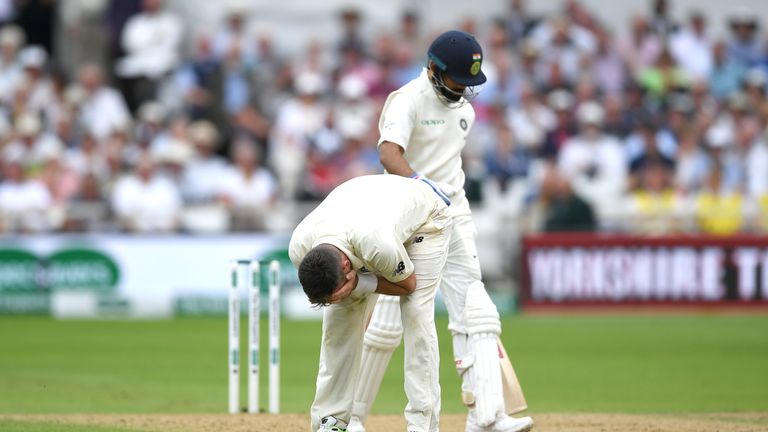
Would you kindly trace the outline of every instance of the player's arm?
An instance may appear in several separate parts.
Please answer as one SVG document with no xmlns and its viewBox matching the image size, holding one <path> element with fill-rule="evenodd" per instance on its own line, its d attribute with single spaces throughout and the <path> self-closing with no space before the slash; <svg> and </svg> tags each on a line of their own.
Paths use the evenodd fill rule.
<svg viewBox="0 0 768 432">
<path fill-rule="evenodd" d="M 384 141 L 379 144 L 379 160 L 388 173 L 407 177 L 411 177 L 416 173 L 414 171 L 404 156 L 404 150 L 402 146 L 390 141 Z"/>
<path fill-rule="evenodd" d="M 352 270 L 346 276 L 346 280 L 344 284 L 332 294 L 329 300 L 331 304 L 337 303 L 350 295 L 353 291 L 358 290 L 361 295 L 372 292 L 395 296 L 406 296 L 412 294 L 416 288 L 416 282 L 415 273 L 413 273 L 403 280 L 396 282 L 392 282 L 381 276 L 377 276 L 369 274 L 358 275 L 356 271 Z"/>
<path fill-rule="evenodd" d="M 389 281 L 381 276 L 377 276 L 377 284 L 376 293 L 397 296 L 404 296 L 412 294 L 416 288 L 416 280 L 415 273 L 413 273 L 406 278 L 396 283 Z"/>
</svg>

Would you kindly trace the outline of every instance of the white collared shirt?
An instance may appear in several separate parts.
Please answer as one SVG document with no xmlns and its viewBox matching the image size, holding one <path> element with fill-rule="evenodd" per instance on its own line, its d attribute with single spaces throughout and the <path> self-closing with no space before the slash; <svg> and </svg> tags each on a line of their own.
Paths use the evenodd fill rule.
<svg viewBox="0 0 768 432">
<path fill-rule="evenodd" d="M 356 271 L 371 272 L 395 283 L 406 279 L 413 271 L 414 267 L 403 244 L 417 232 L 436 232 L 451 224 L 446 206 L 426 183 L 419 180 L 391 175 L 371 175 L 353 178 L 339 186 L 297 226 L 290 241 L 289 256 L 297 268 L 306 254 L 313 248 L 321 244 L 332 244 L 347 255 Z"/>
</svg>

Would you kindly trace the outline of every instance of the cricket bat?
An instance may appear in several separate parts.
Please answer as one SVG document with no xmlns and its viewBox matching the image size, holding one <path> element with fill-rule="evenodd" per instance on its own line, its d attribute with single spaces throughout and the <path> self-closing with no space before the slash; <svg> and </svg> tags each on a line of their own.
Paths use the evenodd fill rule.
<svg viewBox="0 0 768 432">
<path fill-rule="evenodd" d="M 525 411 L 528 407 L 516 374 L 505 349 L 500 339 L 498 339 L 498 346 L 501 370 L 503 393 L 506 411 L 509 415 L 513 415 Z"/>
</svg>

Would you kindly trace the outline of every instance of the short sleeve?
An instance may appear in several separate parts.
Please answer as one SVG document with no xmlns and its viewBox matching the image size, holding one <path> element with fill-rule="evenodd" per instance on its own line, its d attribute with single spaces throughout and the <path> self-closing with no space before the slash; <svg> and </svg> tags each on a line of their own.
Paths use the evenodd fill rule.
<svg viewBox="0 0 768 432">
<path fill-rule="evenodd" d="M 374 233 L 364 237 L 356 246 L 359 256 L 369 270 L 391 282 L 396 283 L 405 279 L 413 273 L 414 269 L 413 264 L 408 255 L 403 244 L 397 240 L 394 236 L 387 236 L 380 233 Z"/>
<path fill-rule="evenodd" d="M 406 149 L 408 145 L 415 123 L 415 111 L 413 101 L 405 95 L 400 93 L 392 93 L 386 102 L 380 118 L 379 124 L 380 138 L 378 144 L 387 141 L 397 144 Z"/>
</svg>

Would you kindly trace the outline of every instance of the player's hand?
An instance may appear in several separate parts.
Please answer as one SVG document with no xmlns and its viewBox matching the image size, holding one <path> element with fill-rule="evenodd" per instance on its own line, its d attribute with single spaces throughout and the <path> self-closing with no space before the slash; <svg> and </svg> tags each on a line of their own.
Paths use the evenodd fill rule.
<svg viewBox="0 0 768 432">
<path fill-rule="evenodd" d="M 443 201 L 447 206 L 451 206 L 451 201 L 448 194 L 440 188 L 438 184 L 427 178 L 422 176 L 416 173 L 410 177 L 422 181 L 429 185 L 432 189 Z"/>
<path fill-rule="evenodd" d="M 356 286 L 358 281 L 357 274 L 355 270 L 350 270 L 345 276 L 345 280 L 343 284 L 336 290 L 332 294 L 329 300 L 331 304 L 335 304 L 340 302 L 350 295 Z"/>
</svg>

